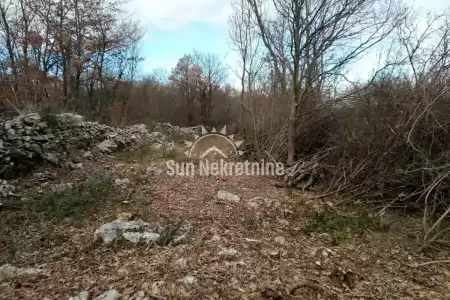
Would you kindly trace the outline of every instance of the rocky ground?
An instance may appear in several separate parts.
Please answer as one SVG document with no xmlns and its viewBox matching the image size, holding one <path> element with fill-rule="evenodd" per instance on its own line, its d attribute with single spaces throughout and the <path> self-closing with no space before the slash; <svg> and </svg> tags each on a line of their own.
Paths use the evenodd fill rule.
<svg viewBox="0 0 450 300">
<path fill-rule="evenodd" d="M 276 178 L 266 177 L 171 177 L 159 172 L 157 167 L 169 159 L 183 160 L 181 141 L 168 135 L 163 144 L 148 142 L 121 152 L 86 155 L 86 150 L 77 150 L 71 157 L 71 166 L 42 166 L 15 182 L 22 201 L 0 209 L 0 299 L 70 299 L 75 300 L 98 299 L 314 299 L 450 299 L 450 268 L 444 264 L 421 265 L 429 261 L 445 259 L 449 254 L 441 249 L 419 254 L 416 250 L 415 236 L 410 234 L 420 220 L 411 216 L 387 214 L 378 218 L 357 206 L 336 208 L 336 198 L 317 199 L 312 191 L 303 193 L 275 187 Z"/>
</svg>

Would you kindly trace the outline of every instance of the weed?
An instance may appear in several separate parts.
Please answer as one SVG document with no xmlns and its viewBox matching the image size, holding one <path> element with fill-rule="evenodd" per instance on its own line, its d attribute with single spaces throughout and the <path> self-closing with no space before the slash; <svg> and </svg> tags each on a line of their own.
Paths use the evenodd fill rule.
<svg viewBox="0 0 450 300">
<path fill-rule="evenodd" d="M 258 216 L 251 214 L 247 214 L 249 215 L 245 215 L 241 220 L 242 224 L 246 229 L 251 230 L 255 230 L 261 227 L 261 221 L 258 217 Z"/>
<path fill-rule="evenodd" d="M 387 225 L 382 223 L 379 217 L 372 216 L 367 213 L 363 213 L 354 215 L 335 214 L 329 213 L 326 213 L 317 215 L 308 221 L 304 227 L 303 232 L 309 235 L 313 233 L 330 233 L 332 236 L 336 244 L 352 235 L 356 235 L 361 236 L 370 231 L 382 231 L 387 229 Z"/>
<path fill-rule="evenodd" d="M 94 175 L 89 177 L 85 183 L 72 188 L 68 188 L 61 191 L 52 192 L 46 195 L 43 202 L 45 206 L 55 217 L 62 218 L 72 216 L 79 218 L 90 209 L 99 204 L 104 202 L 105 198 L 109 196 L 113 192 L 114 188 L 111 178 L 103 175 Z"/>
<path fill-rule="evenodd" d="M 189 136 L 182 134 L 173 134 L 168 138 L 171 140 L 175 143 L 184 145 L 185 141 L 193 141 L 193 138 Z"/>
<path fill-rule="evenodd" d="M 178 157 L 178 152 L 174 149 L 166 149 L 168 150 L 164 150 L 162 154 L 163 158 L 168 159 L 174 159 Z"/>
<path fill-rule="evenodd" d="M 0 254 L 1 252 L 5 253 L 6 257 L 9 259 L 14 260 L 16 256 L 18 249 L 17 245 L 13 237 L 9 232 L 7 227 L 3 225 L 0 225 L 0 250 Z"/>
<path fill-rule="evenodd" d="M 160 237 L 157 243 L 158 245 L 163 246 L 169 245 L 177 235 L 183 223 L 183 221 L 179 221 L 172 224 L 168 224 L 164 230 L 160 233 Z"/>
<path fill-rule="evenodd" d="M 57 127 L 58 125 L 58 120 L 56 116 L 57 115 L 59 111 L 56 107 L 56 106 L 49 103 L 47 103 L 40 106 L 39 114 L 40 114 L 42 121 L 46 122 L 49 127 Z"/>
<path fill-rule="evenodd" d="M 140 162 L 148 160 L 156 156 L 159 151 L 159 150 L 147 145 L 143 145 L 133 150 L 121 153 L 119 157 L 126 162 L 138 161 Z"/>
</svg>

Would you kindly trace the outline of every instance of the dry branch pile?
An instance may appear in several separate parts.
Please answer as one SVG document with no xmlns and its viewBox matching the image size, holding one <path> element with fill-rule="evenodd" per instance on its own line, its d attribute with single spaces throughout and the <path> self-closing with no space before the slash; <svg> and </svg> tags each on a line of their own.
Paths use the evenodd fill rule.
<svg viewBox="0 0 450 300">
<path fill-rule="evenodd" d="M 425 224 L 431 223 L 435 225 L 426 225 L 426 232 L 439 230 L 449 211 L 450 183 L 450 140 L 448 136 L 450 129 L 449 109 L 450 95 L 448 86 L 430 83 L 419 86 L 405 80 L 385 80 L 372 84 L 345 101 L 345 105 L 329 108 L 327 116 L 298 136 L 298 147 L 297 154 L 301 157 L 306 157 L 306 162 L 300 162 L 293 166 L 294 174 L 289 180 L 294 185 L 309 174 L 313 174 L 314 167 L 319 166 L 325 178 L 321 183 L 327 187 L 324 194 L 339 193 L 348 198 L 366 199 L 372 203 L 377 203 L 386 208 L 408 208 L 424 212 Z M 437 216 L 442 216 L 437 226 L 435 222 Z"/>
</svg>

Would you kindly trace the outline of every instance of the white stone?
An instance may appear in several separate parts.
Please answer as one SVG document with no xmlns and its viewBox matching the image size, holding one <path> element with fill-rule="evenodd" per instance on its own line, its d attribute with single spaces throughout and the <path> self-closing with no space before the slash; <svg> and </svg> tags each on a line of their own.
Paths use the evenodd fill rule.
<svg viewBox="0 0 450 300">
<path fill-rule="evenodd" d="M 227 257 L 228 258 L 237 256 L 238 252 L 238 251 L 233 248 L 223 248 L 218 252 L 219 256 Z"/>
<path fill-rule="evenodd" d="M 158 233 L 150 232 L 143 232 L 141 236 L 142 241 L 147 244 L 152 244 L 156 242 L 160 239 L 160 235 Z"/>
<path fill-rule="evenodd" d="M 237 195 L 233 194 L 223 190 L 221 190 L 217 193 L 217 197 L 218 199 L 233 202 L 238 202 L 242 199 Z"/>
<path fill-rule="evenodd" d="M 87 159 L 91 159 L 93 156 L 91 151 L 85 151 L 82 156 L 83 158 Z"/>
<path fill-rule="evenodd" d="M 7 264 L 0 266 L 0 282 L 6 279 L 10 279 L 19 277 L 36 276 L 49 276 L 49 275 L 46 270 L 37 268 L 24 268 L 16 267 L 12 265 L 8 264 Z"/>
<path fill-rule="evenodd" d="M 160 143 L 156 143 L 154 144 L 150 147 L 156 150 L 160 150 L 162 148 L 162 144 Z"/>
<path fill-rule="evenodd" d="M 123 238 L 135 244 L 137 244 L 141 242 L 147 244 L 152 244 L 160 239 L 160 235 L 156 233 L 152 232 L 124 232 L 122 235 Z"/>
<path fill-rule="evenodd" d="M 181 281 L 185 284 L 191 285 L 197 283 L 197 279 L 194 276 L 188 275 L 184 277 Z"/>
<path fill-rule="evenodd" d="M 175 246 L 186 243 L 187 239 L 187 234 L 182 234 L 171 241 L 170 245 L 173 246 Z"/>
<path fill-rule="evenodd" d="M 84 291 L 82 292 L 77 295 L 73 297 L 70 297 L 69 300 L 88 300 L 89 298 L 89 293 L 88 291 Z"/>
<path fill-rule="evenodd" d="M 39 114 L 37 113 L 30 113 L 23 118 L 23 122 L 28 125 L 33 125 L 40 122 L 41 118 Z"/>
<path fill-rule="evenodd" d="M 119 300 L 121 296 L 121 294 L 115 290 L 111 290 L 99 296 L 92 300 Z"/>
<path fill-rule="evenodd" d="M 140 221 L 115 220 L 111 222 L 104 224 L 97 229 L 94 233 L 94 241 L 101 241 L 104 245 L 108 245 L 116 240 L 125 232 L 134 232 L 138 231 L 143 230 L 150 227 L 150 224 Z"/>
<path fill-rule="evenodd" d="M 56 116 L 57 118 L 60 122 L 68 124 L 75 127 L 82 126 L 84 120 L 83 116 L 71 113 L 64 113 Z"/>
<path fill-rule="evenodd" d="M 138 232 L 124 232 L 123 234 L 122 232 L 122 237 L 126 240 L 130 241 L 131 243 L 138 244 L 140 241 L 142 234 Z"/>
<path fill-rule="evenodd" d="M 163 173 L 163 169 L 155 165 L 152 165 L 147 168 L 146 172 L 148 176 L 158 176 L 162 174 Z"/>
<path fill-rule="evenodd" d="M 186 268 L 187 266 L 187 259 L 183 258 L 180 258 L 176 260 L 175 263 L 176 265 L 182 269 Z"/>
<path fill-rule="evenodd" d="M 130 179 L 126 178 L 122 179 L 116 179 L 115 181 L 115 185 L 117 186 L 121 186 L 130 185 L 131 183 Z"/>
<path fill-rule="evenodd" d="M 281 236 L 277 236 L 274 240 L 275 242 L 281 245 L 283 245 L 287 242 L 286 241 L 285 237 Z"/>
<path fill-rule="evenodd" d="M 110 140 L 107 139 L 96 145 L 99 150 L 106 153 L 110 153 L 115 150 L 117 149 L 117 144 L 114 142 Z"/>
</svg>

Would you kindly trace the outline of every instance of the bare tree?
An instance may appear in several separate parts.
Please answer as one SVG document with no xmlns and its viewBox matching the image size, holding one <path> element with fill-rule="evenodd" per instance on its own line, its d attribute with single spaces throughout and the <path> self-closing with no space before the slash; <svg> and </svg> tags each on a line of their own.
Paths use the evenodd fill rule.
<svg viewBox="0 0 450 300">
<path fill-rule="evenodd" d="M 342 69 L 357 58 L 363 53 L 387 37 L 398 24 L 400 17 L 398 6 L 391 0 L 318 0 L 312 1 L 274 0 L 270 1 L 256 0 L 246 0 L 252 9 L 253 15 L 258 26 L 261 38 L 270 55 L 277 77 L 281 82 L 282 90 L 286 90 L 290 95 L 290 105 L 288 116 L 288 141 L 287 145 L 288 163 L 293 163 L 295 159 L 295 139 L 298 128 L 301 124 L 301 115 L 305 110 L 305 106 L 310 102 L 316 101 L 319 96 L 317 89 L 330 78 L 339 75 Z M 287 69 L 289 76 L 285 76 Z"/>
<path fill-rule="evenodd" d="M 201 111 L 200 115 L 202 124 L 206 125 L 210 125 L 212 108 L 215 94 L 225 82 L 227 75 L 227 70 L 218 56 L 212 53 L 202 53 L 198 51 L 194 51 L 194 57 L 196 64 L 201 70 L 200 78 L 198 82 L 199 88 L 197 99 L 199 102 Z"/>
</svg>

